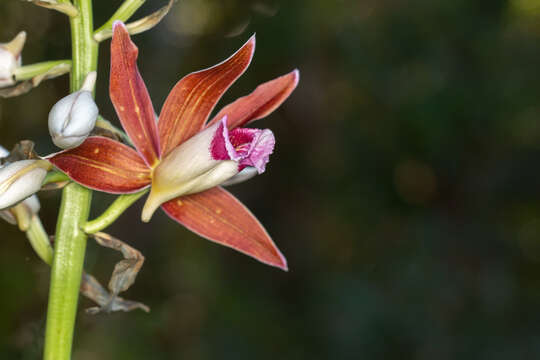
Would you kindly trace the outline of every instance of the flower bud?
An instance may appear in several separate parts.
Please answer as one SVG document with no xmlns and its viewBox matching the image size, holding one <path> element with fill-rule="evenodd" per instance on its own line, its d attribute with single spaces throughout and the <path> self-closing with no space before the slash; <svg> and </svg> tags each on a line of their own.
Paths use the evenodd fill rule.
<svg viewBox="0 0 540 360">
<path fill-rule="evenodd" d="M 6 209 L 20 202 L 40 190 L 43 181 L 51 165 L 48 161 L 42 160 L 21 160 L 6 165 L 0 169 L 0 210 Z"/>
<path fill-rule="evenodd" d="M 40 203 L 36 195 L 32 195 L 13 207 L 2 210 L 0 210 L 0 218 L 4 220 L 13 225 L 18 225 L 22 231 L 26 231 L 30 224 L 30 220 L 33 216 L 39 212 L 40 208 Z M 1 146 L 0 147 L 0 158 L 4 158 L 9 156 L 10 152 Z M 2 168 L 1 164 L 0 168 Z"/>
<path fill-rule="evenodd" d="M 16 223 L 16 219 L 13 213 L 8 209 L 9 210 L 1 210 L 0 213 L 0 217 L 9 223 L 15 225 Z M 0 147 L 0 158 L 4 158 L 8 156 L 11 153 L 1 146 Z M 1 165 L 0 168 L 2 167 Z"/>
<path fill-rule="evenodd" d="M 55 145 L 64 149 L 73 148 L 79 146 L 87 137 L 95 126 L 98 114 L 98 109 L 93 99 L 92 94 L 96 78 L 96 72 L 89 72 L 81 89 L 61 99 L 52 107 L 48 119 L 49 131 Z"/>
<path fill-rule="evenodd" d="M 15 83 L 14 72 L 21 64 L 21 54 L 26 38 L 26 33 L 22 30 L 11 42 L 0 44 L 0 88 L 10 86 Z"/>
</svg>

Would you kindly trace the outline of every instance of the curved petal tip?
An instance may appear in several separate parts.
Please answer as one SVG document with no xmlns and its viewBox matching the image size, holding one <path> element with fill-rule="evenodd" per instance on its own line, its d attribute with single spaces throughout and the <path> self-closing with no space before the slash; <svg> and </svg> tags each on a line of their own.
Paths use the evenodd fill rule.
<svg viewBox="0 0 540 360">
<path fill-rule="evenodd" d="M 127 30 L 127 29 L 124 23 L 120 20 L 116 20 L 114 21 L 112 26 L 113 30 L 116 30 L 117 27 L 120 27 Z"/>
</svg>

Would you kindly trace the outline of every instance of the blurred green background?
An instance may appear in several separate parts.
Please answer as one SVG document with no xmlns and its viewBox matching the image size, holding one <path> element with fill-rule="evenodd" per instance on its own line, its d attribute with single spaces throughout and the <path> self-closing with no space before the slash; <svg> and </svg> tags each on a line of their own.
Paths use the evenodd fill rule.
<svg viewBox="0 0 540 360">
<path fill-rule="evenodd" d="M 267 173 L 231 190 L 260 218 L 290 262 L 288 274 L 201 239 L 159 213 L 149 225 L 139 222 L 141 201 L 120 218 L 108 231 L 142 251 L 147 259 L 135 285 L 124 295 L 149 305 L 153 311 L 91 316 L 81 311 L 92 303 L 82 299 L 75 336 L 74 359 L 420 359 L 531 359 L 540 357 L 540 3 L 535 0 L 303 0 L 180 0 L 157 28 L 132 38 L 140 48 L 139 66 L 157 110 L 176 81 L 186 74 L 224 60 L 256 31 L 258 47 L 251 68 L 225 95 L 218 108 L 251 91 L 258 84 L 299 67 L 302 81 L 292 97 L 277 111 L 257 125 L 273 129 L 278 143 Z M 49 270 L 32 251 L 23 234 L 7 223 L 0 223 L 0 359 L 38 359 L 42 350 Z M 22 62 L 27 63 L 70 57 L 69 30 L 65 16 L 21 1 L 0 2 L 0 41 L 10 40 L 20 29 L 29 32 Z M 9 148 L 20 139 L 34 140 L 41 155 L 55 150 L 47 134 L 47 112 L 68 90 L 67 76 L 44 83 L 25 96 L 0 100 L 0 143 Z M 86 269 L 106 283 L 118 255 L 89 242 Z M 108 95 L 109 40 L 101 46 L 97 98 L 102 115 L 117 123 Z M 54 232 L 59 193 L 42 193 L 42 219 L 50 233 Z M 95 25 L 103 24 L 121 1 L 95 1 Z M 110 203 L 112 196 L 95 194 L 94 217 Z M 165 1 L 151 0 L 137 14 L 146 14 L 164 5 Z"/>
</svg>

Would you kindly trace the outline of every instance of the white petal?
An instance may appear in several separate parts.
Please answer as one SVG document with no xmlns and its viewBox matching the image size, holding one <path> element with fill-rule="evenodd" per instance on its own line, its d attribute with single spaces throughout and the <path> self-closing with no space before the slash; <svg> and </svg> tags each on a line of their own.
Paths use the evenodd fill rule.
<svg viewBox="0 0 540 360">
<path fill-rule="evenodd" d="M 218 164 L 221 160 L 214 160 L 210 152 L 211 145 L 220 124 L 216 124 L 198 133 L 171 151 L 155 169 L 154 176 L 159 177 L 165 181 L 178 184 L 182 184 L 207 172 Z"/>
<path fill-rule="evenodd" d="M 217 164 L 206 172 L 199 175 L 182 183 L 172 182 L 166 184 L 161 179 L 153 178 L 153 184 L 151 188 L 151 192 L 144 206 L 142 214 L 142 221 L 148 222 L 155 211 L 160 205 L 179 196 L 201 192 L 221 184 L 226 180 L 234 176 L 238 171 L 238 165 L 235 161 L 229 160 L 218 161 Z"/>
<path fill-rule="evenodd" d="M 218 134 L 221 123 L 218 122 L 189 139 L 169 153 L 154 170 L 152 177 L 152 183 L 151 192 L 144 207 L 142 217 L 143 221 L 148 221 L 154 212 L 161 204 L 178 196 L 200 192 L 218 185 L 238 173 L 238 162 L 230 160 L 217 160 L 213 158 L 210 150 L 214 139 Z"/>
<path fill-rule="evenodd" d="M 249 166 L 240 171 L 239 173 L 227 180 L 220 185 L 224 186 L 228 186 L 240 183 L 250 179 L 256 175 L 258 174 L 258 172 L 257 168 L 250 166 Z"/>
<path fill-rule="evenodd" d="M 36 195 L 32 195 L 34 196 L 29 197 L 22 202 L 30 209 L 30 210 L 33 214 L 37 214 L 39 212 L 40 208 L 40 203 L 38 198 Z"/>
<path fill-rule="evenodd" d="M 208 172 L 191 181 L 190 188 L 183 194 L 191 194 L 201 192 L 216 186 L 221 185 L 225 181 L 230 178 L 235 176 L 238 172 L 238 164 L 234 161 L 223 161 Z"/>
<path fill-rule="evenodd" d="M 15 217 L 11 211 L 9 210 L 11 209 L 7 209 L 5 210 L 0 210 L 0 218 L 13 225 L 17 225 L 17 221 Z"/>
</svg>

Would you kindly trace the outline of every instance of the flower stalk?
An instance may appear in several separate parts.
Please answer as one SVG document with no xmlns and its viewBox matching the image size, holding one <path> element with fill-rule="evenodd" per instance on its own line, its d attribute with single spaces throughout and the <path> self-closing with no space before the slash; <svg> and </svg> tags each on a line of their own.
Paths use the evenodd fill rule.
<svg viewBox="0 0 540 360">
<path fill-rule="evenodd" d="M 48 61 L 22 66 L 14 70 L 15 81 L 30 80 L 39 75 L 46 74 L 50 70 L 60 65 L 63 65 L 67 67 L 71 67 L 71 61 L 66 59 L 62 60 Z"/>
<path fill-rule="evenodd" d="M 136 201 L 148 192 L 148 188 L 139 192 L 131 194 L 125 194 L 120 196 L 97 218 L 91 221 L 87 222 L 83 229 L 87 234 L 93 234 L 103 230 L 113 223 L 120 215 Z"/>
<path fill-rule="evenodd" d="M 114 22 L 118 20 L 125 22 L 144 4 L 146 0 L 125 0 L 117 10 L 111 17 L 108 21 L 95 31 L 97 41 L 101 41 L 101 38 L 99 34 L 106 32 L 111 33 L 111 29 Z"/>
<path fill-rule="evenodd" d="M 112 29 L 113 25 L 116 21 L 126 22 L 133 14 L 146 0 L 125 0 L 123 4 L 120 7 L 106 23 L 94 32 L 94 38 L 98 43 L 111 37 L 113 33 Z M 147 16 L 127 24 L 125 24 L 131 35 L 141 33 L 150 29 L 157 25 L 165 16 L 170 10 L 175 0 L 169 0 L 168 4 Z"/>
<path fill-rule="evenodd" d="M 29 226 L 26 232 L 26 235 L 31 245 L 34 250 L 43 261 L 48 264 L 51 264 L 53 257 L 53 250 L 50 243 L 49 238 L 40 220 L 39 216 L 35 215 L 31 218 Z"/>
<path fill-rule="evenodd" d="M 88 218 L 92 195 L 91 191 L 75 183 L 71 183 L 65 187 L 63 191 L 55 238 L 55 247 L 52 265 L 45 341 L 44 360 L 67 360 L 71 359 L 71 353 L 74 328 L 87 239 L 86 233 L 82 229 Z M 72 68 L 70 86 L 71 92 L 79 90 L 87 74 L 97 68 L 98 45 L 93 38 L 92 0 L 74 0 L 73 4 L 78 10 L 78 15 L 70 18 L 70 22 L 72 37 Z"/>
</svg>

